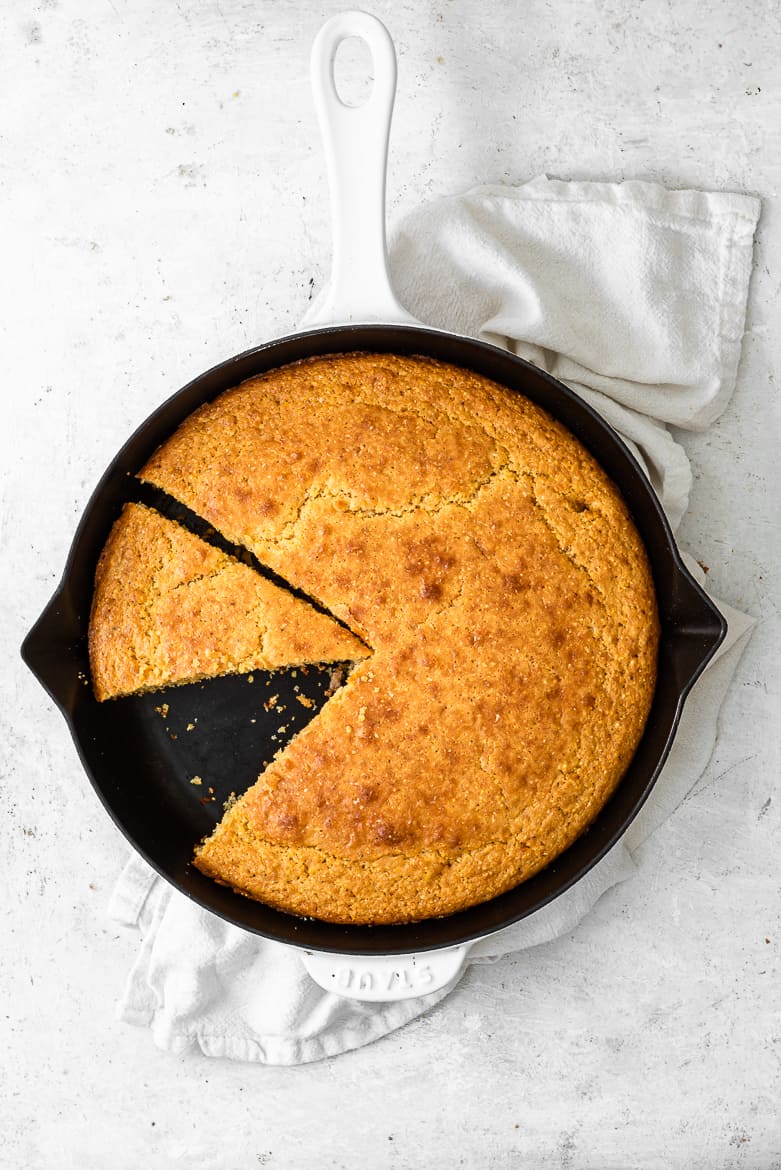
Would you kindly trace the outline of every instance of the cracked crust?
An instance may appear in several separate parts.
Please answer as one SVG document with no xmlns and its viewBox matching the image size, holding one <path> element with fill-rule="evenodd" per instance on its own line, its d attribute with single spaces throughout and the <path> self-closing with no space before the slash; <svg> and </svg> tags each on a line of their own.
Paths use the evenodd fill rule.
<svg viewBox="0 0 781 1170">
<path fill-rule="evenodd" d="M 332 620 L 155 511 L 139 504 L 127 504 L 114 526 L 99 561 L 89 629 L 89 652 L 94 692 L 100 700 L 223 675 L 306 663 L 355 660 L 366 656 L 369 650 Z"/>
<path fill-rule="evenodd" d="M 353 671 L 346 685 L 275 759 L 196 853 L 201 871 L 282 909 L 338 922 L 399 922 L 446 914 L 497 895 L 538 871 L 586 829 L 617 785 L 640 739 L 654 690 L 659 627 L 646 553 L 618 491 L 572 435 L 529 401 L 467 371 L 426 359 L 361 354 L 314 359 L 250 380 L 195 413 L 153 457 L 140 475 L 171 494 L 334 613 L 372 646 L 375 654 Z"/>
</svg>

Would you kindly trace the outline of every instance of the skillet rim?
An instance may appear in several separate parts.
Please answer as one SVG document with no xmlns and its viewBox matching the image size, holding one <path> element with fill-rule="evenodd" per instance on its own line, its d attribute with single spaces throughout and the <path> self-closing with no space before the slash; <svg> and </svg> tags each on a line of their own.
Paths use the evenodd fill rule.
<svg viewBox="0 0 781 1170">
<path fill-rule="evenodd" d="M 686 567 L 653 487 L 626 444 L 595 410 L 566 385 L 524 359 L 489 342 L 440 330 L 408 325 L 357 323 L 316 328 L 266 341 L 212 366 L 167 398 L 134 430 L 105 470 L 82 512 L 57 589 L 23 643 L 22 657 L 63 714 L 84 769 L 100 801 L 134 850 L 179 892 L 229 922 L 274 941 L 321 952 L 360 955 L 392 955 L 424 952 L 475 941 L 522 920 L 557 898 L 589 872 L 622 837 L 652 791 L 674 739 L 686 697 L 726 635 L 726 621 Z M 87 587 L 90 599 L 96 558 L 93 547 L 96 515 L 121 505 L 139 467 L 194 409 L 247 378 L 308 357 L 375 350 L 433 357 L 487 376 L 538 403 L 576 435 L 615 482 L 615 473 L 591 447 L 599 435 L 627 480 L 617 485 L 626 500 L 626 483 L 632 486 L 630 510 L 642 536 L 652 565 L 662 621 L 662 638 L 680 669 L 660 728 L 648 728 L 622 781 L 591 827 L 539 874 L 494 899 L 446 917 L 393 926 L 344 926 L 294 917 L 221 887 L 188 865 L 184 879 L 142 847 L 112 805 L 105 780 L 98 777 L 88 761 L 67 697 L 53 678 L 57 657 L 46 644 L 50 630 L 67 632 L 69 622 L 84 621 L 73 595 Z M 652 729 L 659 740 L 640 779 L 631 774 Z M 528 381 L 534 392 L 514 386 L 484 366 L 515 370 L 518 381 Z M 586 437 L 558 412 L 563 406 L 588 432 Z M 606 825 L 611 807 L 616 824 L 600 833 L 598 827 Z M 646 531 L 654 530 L 653 553 L 649 546 Z M 477 363 L 463 360 L 464 354 L 477 355 Z M 627 800 L 627 778 L 634 794 Z M 660 682 L 651 715 L 656 711 Z M 97 550 L 108 535 L 110 521 Z"/>
</svg>

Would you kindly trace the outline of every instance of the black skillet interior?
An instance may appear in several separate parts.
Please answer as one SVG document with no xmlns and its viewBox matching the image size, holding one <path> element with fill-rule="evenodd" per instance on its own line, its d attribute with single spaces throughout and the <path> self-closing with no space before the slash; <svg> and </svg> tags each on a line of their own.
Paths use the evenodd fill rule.
<svg viewBox="0 0 781 1170">
<path fill-rule="evenodd" d="M 161 406 L 125 444 L 93 493 L 77 531 L 60 586 L 22 646 L 23 658 L 64 713 L 83 763 L 101 801 L 133 846 L 181 892 L 228 920 L 256 933 L 310 949 L 361 954 L 405 953 L 448 946 L 496 931 L 546 904 L 585 874 L 619 837 L 649 794 L 669 750 L 685 697 L 727 631 L 722 617 L 682 564 L 656 496 L 634 459 L 612 430 L 574 393 L 535 367 L 491 345 L 434 331 L 400 326 L 365 325 L 323 329 L 286 338 L 249 351 L 201 375 Z M 124 502 L 140 496 L 134 473 L 193 409 L 250 376 L 311 356 L 352 350 L 420 354 L 464 366 L 525 394 L 565 424 L 600 462 L 622 492 L 649 551 L 660 606 L 662 629 L 658 686 L 644 737 L 620 786 L 588 832 L 538 876 L 492 901 L 449 917 L 395 927 L 343 927 L 287 915 L 236 894 L 199 874 L 190 864 L 193 847 L 216 823 L 231 792 L 241 793 L 257 777 L 258 766 L 317 711 L 300 699 L 320 701 L 330 682 L 330 670 L 234 677 L 101 704 L 94 699 L 89 681 L 86 639 L 95 566 L 106 537 Z"/>
</svg>

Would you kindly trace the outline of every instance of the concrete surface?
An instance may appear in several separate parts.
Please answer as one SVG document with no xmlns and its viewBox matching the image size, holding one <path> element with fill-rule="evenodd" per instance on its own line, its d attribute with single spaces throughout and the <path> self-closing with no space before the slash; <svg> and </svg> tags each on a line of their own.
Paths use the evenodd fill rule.
<svg viewBox="0 0 781 1170">
<path fill-rule="evenodd" d="M 295 1070 L 239 1065 L 159 1052 L 146 1032 L 115 1023 L 112 1012 L 138 941 L 106 920 L 104 907 L 126 848 L 91 792 L 60 717 L 18 659 L 18 644 L 57 583 L 78 517 L 98 477 L 127 435 L 162 399 L 204 368 L 258 341 L 291 330 L 327 271 L 329 240 L 326 188 L 307 76 L 309 45 L 334 3 L 251 0 L 6 0 L 0 7 L 0 154 L 3 360 L 2 501 L 3 806 L 0 1097 L 0 1165 L 11 1170 L 300 1167 L 781 1168 L 779 968 L 779 504 L 777 384 L 781 348 L 780 97 L 781 13 L 777 0 L 526 0 L 373 1 L 398 43 L 399 87 L 389 175 L 391 220 L 424 200 L 481 182 L 520 182 L 544 171 L 557 177 L 630 178 L 757 193 L 764 201 L 739 387 L 727 412 L 708 433 L 685 438 L 697 477 L 683 540 L 707 566 L 716 592 L 760 620 L 723 710 L 718 747 L 700 786 L 646 847 L 641 876 L 613 891 L 569 938 L 494 966 L 473 968 L 453 995 L 408 1028 L 353 1054 Z"/>
</svg>

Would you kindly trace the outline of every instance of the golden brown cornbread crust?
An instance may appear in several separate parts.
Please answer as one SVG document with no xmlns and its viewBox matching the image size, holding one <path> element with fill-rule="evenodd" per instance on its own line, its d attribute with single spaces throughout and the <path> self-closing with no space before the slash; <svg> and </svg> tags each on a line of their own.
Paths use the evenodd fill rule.
<svg viewBox="0 0 781 1170">
<path fill-rule="evenodd" d="M 138 504 L 127 504 L 113 527 L 98 564 L 89 628 L 90 665 L 94 692 L 99 700 L 218 676 L 316 661 L 333 662 L 361 659 L 370 653 L 360 641 L 329 618 L 154 510 Z"/>
<path fill-rule="evenodd" d="M 201 871 L 282 909 L 339 922 L 395 922 L 446 914 L 496 895 L 535 873 L 581 834 L 612 792 L 639 742 L 654 691 L 658 629 L 654 592 L 645 551 L 621 497 L 596 463 L 566 430 L 529 401 L 468 371 L 426 359 L 360 354 L 313 359 L 250 380 L 194 413 L 148 463 L 140 476 L 167 491 L 342 619 L 374 648 L 334 698 L 275 759 L 196 854 Z"/>
</svg>

